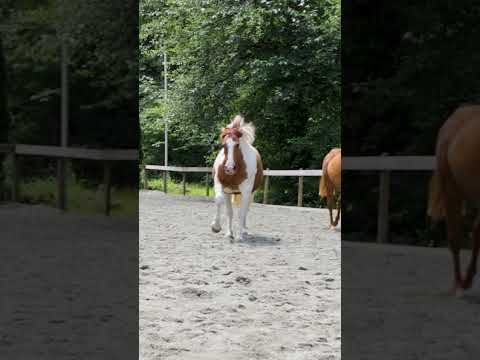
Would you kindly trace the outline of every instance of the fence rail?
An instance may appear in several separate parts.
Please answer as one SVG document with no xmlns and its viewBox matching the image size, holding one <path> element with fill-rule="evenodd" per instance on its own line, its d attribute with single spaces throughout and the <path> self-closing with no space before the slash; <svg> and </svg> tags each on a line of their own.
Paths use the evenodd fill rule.
<svg viewBox="0 0 480 360">
<path fill-rule="evenodd" d="M 342 156 L 342 171 L 352 171 L 379 172 L 379 190 L 378 207 L 377 230 L 377 242 L 382 243 L 388 242 L 389 228 L 390 181 L 392 172 L 411 171 L 425 171 L 429 172 L 434 171 L 436 167 L 434 156 L 388 156 L 388 154 L 384 154 L 380 156 L 360 156 L 356 157 Z M 276 176 L 299 176 L 298 206 L 303 206 L 303 177 L 308 176 L 322 177 L 322 170 L 270 170 L 268 169 L 263 171 L 265 176 L 264 187 L 264 194 L 263 203 L 268 204 L 268 198 L 269 178 Z M 208 175 L 213 169 L 209 167 L 185 167 L 150 165 L 144 165 L 145 174 L 144 187 L 148 189 L 147 170 L 163 171 L 164 175 L 164 192 L 168 191 L 166 179 L 168 172 L 178 172 L 183 173 L 182 181 L 183 187 L 183 194 L 186 195 L 186 186 L 185 181 L 187 172 L 207 173 L 207 184 L 208 185 Z M 209 187 L 207 186 L 207 197 L 209 194 Z"/>
<path fill-rule="evenodd" d="M 164 192 L 168 193 L 168 183 L 167 178 L 169 172 L 177 172 L 182 173 L 182 183 L 183 195 L 186 195 L 186 173 L 206 173 L 206 178 L 205 182 L 206 190 L 206 195 L 209 196 L 210 185 L 209 174 L 211 174 L 213 169 L 212 167 L 192 167 L 172 166 L 150 165 L 143 165 L 144 175 L 144 188 L 148 190 L 148 180 L 147 171 L 150 170 L 159 171 L 163 172 L 163 184 Z M 298 183 L 297 206 L 303 206 L 303 183 L 304 177 L 322 177 L 322 170 L 310 169 L 288 170 L 274 170 L 266 169 L 264 172 L 265 182 L 264 180 L 263 204 L 268 204 L 268 194 L 270 177 L 298 177 Z"/>
<path fill-rule="evenodd" d="M 388 242 L 389 238 L 389 214 L 390 192 L 390 180 L 392 172 L 401 171 L 434 171 L 436 167 L 434 156 L 388 156 L 388 154 L 384 154 L 379 156 L 342 157 L 342 171 L 375 171 L 379 172 L 379 192 L 378 207 L 377 230 L 377 242 L 382 243 Z"/>
<path fill-rule="evenodd" d="M 103 162 L 104 176 L 103 182 L 104 188 L 104 214 L 110 215 L 111 199 L 111 162 L 116 161 L 138 161 L 139 157 L 138 150 L 132 149 L 94 149 L 75 147 L 47 146 L 39 145 L 17 144 L 0 144 L 0 153 L 6 154 L 11 157 L 13 170 L 11 185 L 11 200 L 17 202 L 20 198 L 20 180 L 21 168 L 19 158 L 21 156 L 36 156 L 57 159 L 57 207 L 63 210 L 67 210 L 67 197 L 66 199 L 67 185 L 65 172 L 60 169 L 65 165 L 65 160 L 72 159 L 79 159 Z"/>
</svg>

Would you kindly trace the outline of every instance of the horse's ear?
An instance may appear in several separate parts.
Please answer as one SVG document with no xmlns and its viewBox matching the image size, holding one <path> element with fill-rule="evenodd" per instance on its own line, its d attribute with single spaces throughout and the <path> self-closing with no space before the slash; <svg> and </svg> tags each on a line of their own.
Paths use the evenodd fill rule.
<svg viewBox="0 0 480 360">
<path fill-rule="evenodd" d="M 244 118 L 240 115 L 236 115 L 231 124 L 231 127 L 236 128 L 240 128 L 244 123 Z"/>
</svg>

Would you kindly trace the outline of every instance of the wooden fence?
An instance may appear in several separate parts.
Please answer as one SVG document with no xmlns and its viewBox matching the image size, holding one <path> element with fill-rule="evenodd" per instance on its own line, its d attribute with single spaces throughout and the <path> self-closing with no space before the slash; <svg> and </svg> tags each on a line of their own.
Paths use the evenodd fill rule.
<svg viewBox="0 0 480 360">
<path fill-rule="evenodd" d="M 388 242 L 389 228 L 389 212 L 390 190 L 390 180 L 391 172 L 396 171 L 435 171 L 435 156 L 388 156 L 384 154 L 381 156 L 342 157 L 342 171 L 374 171 L 379 172 L 379 192 L 378 207 L 377 230 L 377 242 L 382 243 Z"/>
<path fill-rule="evenodd" d="M 12 165 L 12 180 L 11 197 L 12 201 L 19 201 L 20 197 L 20 167 L 19 156 L 36 156 L 57 159 L 57 207 L 62 210 L 67 210 L 67 199 L 66 195 L 67 189 L 67 184 L 65 172 L 61 170 L 65 165 L 65 161 L 71 159 L 79 159 L 97 161 L 103 162 L 104 176 L 103 182 L 104 186 L 104 214 L 110 215 L 111 195 L 111 162 L 116 161 L 138 161 L 138 151 L 133 149 L 95 149 L 68 147 L 16 144 L 17 145 L 4 144 L 0 144 L 0 153 L 3 153 L 11 157 Z"/>
<path fill-rule="evenodd" d="M 342 157 L 342 171 L 373 171 L 379 173 L 379 188 L 377 230 L 377 242 L 382 243 L 388 242 L 389 226 L 390 181 L 391 173 L 401 171 L 426 171 L 430 172 L 435 170 L 435 156 L 390 156 L 384 154 L 381 156 L 376 156 Z M 209 175 L 213 169 L 206 167 L 182 167 L 150 165 L 144 165 L 144 187 L 148 189 L 147 176 L 147 170 L 162 171 L 164 174 L 164 192 L 168 191 L 166 178 L 169 171 L 183 173 L 182 180 L 183 194 L 186 195 L 186 173 L 195 172 L 206 173 L 206 194 L 209 195 Z M 322 170 L 270 170 L 268 169 L 264 171 L 265 178 L 263 203 L 268 204 L 268 197 L 269 177 L 274 176 L 298 176 L 299 180 L 297 206 L 303 206 L 303 176 L 311 176 L 322 177 Z"/>
<path fill-rule="evenodd" d="M 206 173 L 205 185 L 206 187 L 206 195 L 209 196 L 210 185 L 210 175 L 212 172 L 212 167 L 186 167 L 170 166 L 148 165 L 143 165 L 144 177 L 144 188 L 148 190 L 148 180 L 147 171 L 151 170 L 163 172 L 163 184 L 164 192 L 168 193 L 168 187 L 167 183 L 168 172 L 177 172 L 182 173 L 182 189 L 183 195 L 186 195 L 186 173 Z M 266 169 L 264 172 L 265 179 L 264 180 L 263 204 L 268 204 L 268 196 L 270 177 L 279 177 L 283 176 L 298 177 L 298 185 L 297 206 L 303 207 L 303 183 L 304 177 L 322 177 L 322 170 L 306 170 L 302 169 L 296 170 L 274 170 Z"/>
</svg>

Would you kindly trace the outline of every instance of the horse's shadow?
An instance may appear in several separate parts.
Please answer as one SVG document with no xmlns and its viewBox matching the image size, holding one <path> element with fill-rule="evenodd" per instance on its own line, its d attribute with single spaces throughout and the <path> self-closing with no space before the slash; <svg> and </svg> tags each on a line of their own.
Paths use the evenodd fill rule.
<svg viewBox="0 0 480 360">
<path fill-rule="evenodd" d="M 247 234 L 244 239 L 241 240 L 237 238 L 231 240 L 232 243 L 245 244 L 251 246 L 273 246 L 278 245 L 281 241 L 282 240 L 278 237 L 273 237 L 256 234 Z"/>
<path fill-rule="evenodd" d="M 463 295 L 461 299 L 466 302 L 475 305 L 480 305 L 480 295 L 477 291 L 477 293 L 468 293 Z"/>
</svg>

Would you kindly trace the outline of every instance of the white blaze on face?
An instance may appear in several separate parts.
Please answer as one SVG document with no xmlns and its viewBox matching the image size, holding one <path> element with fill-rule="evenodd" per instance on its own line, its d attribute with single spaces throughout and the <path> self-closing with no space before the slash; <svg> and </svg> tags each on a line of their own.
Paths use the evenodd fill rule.
<svg viewBox="0 0 480 360">
<path fill-rule="evenodd" d="M 227 138 L 225 142 L 225 143 L 227 147 L 227 160 L 225 166 L 225 170 L 228 174 L 232 174 L 234 171 L 235 166 L 234 155 L 234 148 L 236 144 L 233 139 L 229 138 Z"/>
</svg>

